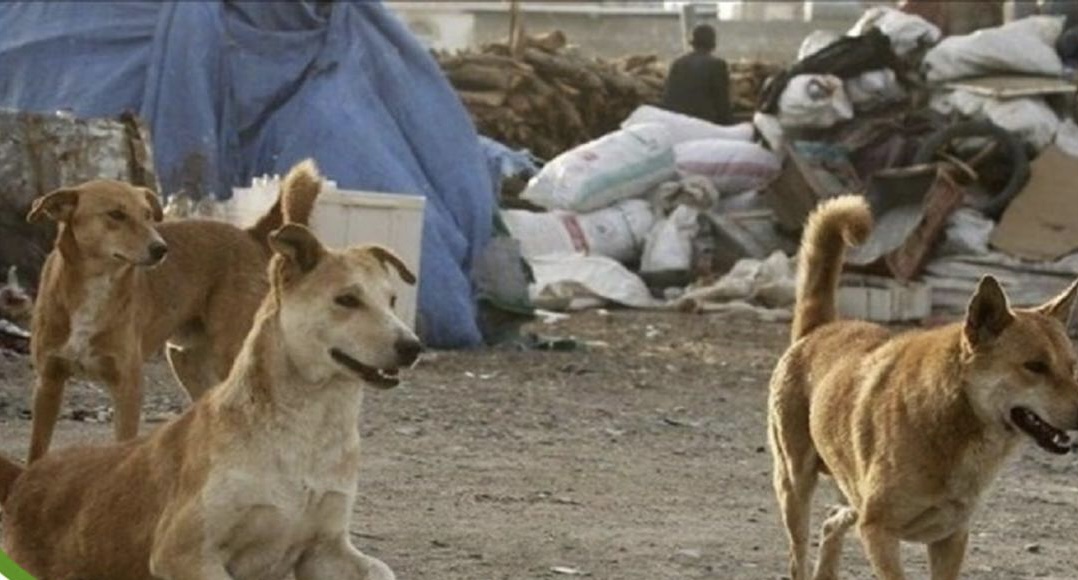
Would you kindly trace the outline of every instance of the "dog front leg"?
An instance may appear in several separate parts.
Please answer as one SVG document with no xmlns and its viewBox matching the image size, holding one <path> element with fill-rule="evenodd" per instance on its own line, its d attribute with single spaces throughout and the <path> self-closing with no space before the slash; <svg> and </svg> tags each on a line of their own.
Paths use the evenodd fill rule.
<svg viewBox="0 0 1078 580">
<path fill-rule="evenodd" d="M 33 409 L 31 442 L 28 462 L 32 462 L 43 456 L 49 449 L 55 426 L 59 415 L 64 389 L 66 382 L 71 376 L 69 371 L 63 363 L 50 359 L 43 364 L 39 371 L 33 394 Z"/>
<path fill-rule="evenodd" d="M 141 367 L 138 356 L 135 360 L 124 363 L 119 363 L 113 368 L 103 374 L 112 391 L 115 411 L 113 421 L 114 436 L 117 441 L 123 441 L 135 438 L 138 434 L 140 424 L 143 393 Z"/>
<path fill-rule="evenodd" d="M 391 569 L 382 561 L 364 554 L 354 547 L 346 536 L 342 536 L 337 539 L 322 543 L 308 550 L 301 558 L 295 569 L 296 580 L 319 580 L 331 578 L 345 580 L 395 580 L 395 576 Z"/>
<path fill-rule="evenodd" d="M 932 580 L 958 580 L 968 543 L 968 531 L 963 530 L 949 537 L 929 545 L 928 547 L 931 575 Z"/>
<path fill-rule="evenodd" d="M 901 567 L 901 558 L 900 541 L 897 537 L 883 529 L 879 526 L 871 523 L 863 524 L 858 528 L 867 557 L 870 562 L 878 580 L 904 580 L 905 576 Z"/>
<path fill-rule="evenodd" d="M 179 559 L 163 564 L 157 564 L 151 563 L 151 572 L 156 580 L 234 580 L 223 564 L 199 562 L 183 559 Z"/>
</svg>

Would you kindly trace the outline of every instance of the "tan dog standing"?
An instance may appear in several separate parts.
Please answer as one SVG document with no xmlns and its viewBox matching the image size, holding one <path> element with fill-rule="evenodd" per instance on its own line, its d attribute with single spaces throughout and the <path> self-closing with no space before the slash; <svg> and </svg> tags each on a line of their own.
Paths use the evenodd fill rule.
<svg viewBox="0 0 1078 580">
<path fill-rule="evenodd" d="M 394 576 L 385 564 L 354 549 L 349 538 L 349 526 L 357 485 L 360 443 L 357 424 L 364 385 L 390 389 L 398 383 L 398 369 L 413 364 L 422 349 L 414 333 L 393 313 L 394 292 L 389 275 L 390 267 L 410 284 L 416 278 L 392 252 L 374 245 L 334 252 L 326 249 L 303 226 L 287 225 L 270 238 L 277 255 L 271 263 L 272 286 L 228 378 L 180 416 L 144 439 L 107 446 L 69 449 L 51 453 L 25 469 L 0 458 L 0 490 L 4 513 L 4 551 L 31 574 L 41 579 L 178 580 L 277 580 L 294 573 L 297 580 L 390 580 Z"/>
<path fill-rule="evenodd" d="M 846 246 L 864 242 L 871 229 L 871 213 L 861 197 L 843 197 L 824 203 L 810 218 L 802 240 L 792 345 L 777 365 L 770 385 L 769 418 L 775 487 L 791 547 L 790 574 L 794 580 L 807 580 L 810 503 L 819 474 L 831 474 L 847 502 L 824 522 L 814 579 L 836 579 L 843 535 L 856 525 L 875 575 L 882 580 L 901 580 L 900 541 L 927 544 L 933 580 L 958 579 L 969 536 L 969 525 L 987 487 L 1020 443 L 1031 439 L 1050 453 L 1068 453 L 1071 441 L 1063 431 L 1078 429 L 1078 384 L 1075 379 L 1076 357 L 1064 330 L 1078 291 L 1078 284 L 1038 309 L 1012 309 L 998 283 L 991 277 L 984 278 L 972 298 L 965 321 L 936 329 L 909 332 L 893 336 L 883 327 L 859 321 L 836 321 L 835 299 Z"/>
<path fill-rule="evenodd" d="M 55 191 L 35 200 L 27 219 L 32 222 L 49 219 L 59 222 L 58 239 L 43 268 L 33 319 L 31 350 L 38 378 L 34 390 L 33 431 L 29 457 L 32 462 L 47 451 L 59 413 L 65 382 L 73 376 L 105 382 L 115 407 L 114 430 L 118 440 L 137 436 L 142 402 L 142 367 L 145 359 L 169 343 L 168 357 L 175 375 L 194 400 L 226 376 L 268 287 L 264 271 L 270 255 L 266 235 L 287 221 L 306 224 L 322 183 L 313 162 L 297 165 L 285 180 L 278 203 L 254 226 L 246 230 L 221 222 L 194 219 L 160 224 L 163 214 L 156 195 L 149 190 L 117 181 L 99 180 Z"/>
</svg>

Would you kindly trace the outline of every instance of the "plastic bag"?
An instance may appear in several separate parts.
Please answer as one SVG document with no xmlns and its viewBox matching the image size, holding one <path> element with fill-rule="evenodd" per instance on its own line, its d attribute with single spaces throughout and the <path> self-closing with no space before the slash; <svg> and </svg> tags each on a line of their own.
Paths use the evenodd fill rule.
<svg viewBox="0 0 1078 580">
<path fill-rule="evenodd" d="M 688 272 L 691 266 L 692 256 L 692 240 L 699 228 L 698 222 L 699 210 L 683 205 L 675 209 L 667 218 L 659 220 L 653 227 L 648 236 L 641 259 L 640 269 L 641 273 L 678 272 Z"/>
<path fill-rule="evenodd" d="M 840 35 L 832 31 L 820 30 L 815 30 L 805 37 L 800 46 L 797 55 L 797 60 L 800 61 L 816 53 L 825 48 L 840 38 Z"/>
<path fill-rule="evenodd" d="M 921 47 L 934 45 L 940 41 L 942 34 L 939 28 L 922 17 L 904 12 L 887 6 L 875 6 L 867 10 L 849 32 L 852 35 L 859 36 L 871 28 L 877 28 L 891 40 L 891 46 L 897 56 L 902 57 L 907 56 Z"/>
<path fill-rule="evenodd" d="M 680 144 L 675 147 L 675 156 L 678 172 L 683 176 L 704 176 L 710 178 L 719 193 L 740 193 L 745 191 L 762 189 L 776 177 L 781 169 L 781 162 L 776 155 L 756 144 L 716 140 L 701 140 Z"/>
<path fill-rule="evenodd" d="M 857 110 L 871 110 L 878 107 L 903 100 L 906 95 L 893 70 L 885 68 L 866 72 L 857 77 L 846 80 L 844 86 L 851 102 Z"/>
<path fill-rule="evenodd" d="M 611 207 L 584 214 L 560 211 L 538 213 L 521 210 L 505 210 L 501 212 L 502 218 L 513 237 L 520 241 L 522 254 L 527 258 L 549 255 L 576 253 L 607 256 L 624 263 L 632 262 L 639 258 L 646 236 L 656 220 L 648 201 L 636 199 L 623 201 Z"/>
<path fill-rule="evenodd" d="M 642 196 L 656 185 L 675 176 L 676 172 L 669 131 L 663 125 L 648 123 L 628 127 L 563 153 L 547 164 L 529 183 L 521 197 L 544 208 L 585 212 L 607 207 L 621 200 Z"/>
<path fill-rule="evenodd" d="M 922 71 L 929 82 L 939 82 L 995 73 L 1016 73 L 1049 76 L 1060 76 L 1063 71 L 1062 62 L 1055 48 L 1055 43 L 1062 31 L 1062 19 L 1058 17 L 1038 16 L 1023 19 L 999 27 L 980 30 L 971 34 L 946 38 L 926 54 L 922 66 Z"/>
<path fill-rule="evenodd" d="M 753 126 L 749 123 L 743 123 L 727 126 L 716 124 L 689 116 L 648 105 L 644 105 L 639 107 L 627 118 L 622 123 L 620 127 L 624 128 L 646 124 L 660 124 L 668 129 L 671 144 L 675 145 L 683 142 L 702 139 L 719 139 L 748 142 L 753 140 Z"/>
<path fill-rule="evenodd" d="M 854 115 L 853 107 L 846 93 L 843 82 L 840 78 L 832 75 L 798 75 L 789 81 L 779 100 L 779 119 L 782 126 L 789 128 L 829 128 L 840 121 L 852 119 Z"/>
<path fill-rule="evenodd" d="M 948 94 L 934 97 L 931 103 L 932 108 L 941 114 L 948 115 L 956 113 L 975 119 L 987 119 L 1001 128 L 1013 134 L 1038 151 L 1054 141 L 1062 121 L 1042 97 L 1032 97 L 1008 99 L 1001 100 L 960 90 L 956 90 Z"/>
</svg>

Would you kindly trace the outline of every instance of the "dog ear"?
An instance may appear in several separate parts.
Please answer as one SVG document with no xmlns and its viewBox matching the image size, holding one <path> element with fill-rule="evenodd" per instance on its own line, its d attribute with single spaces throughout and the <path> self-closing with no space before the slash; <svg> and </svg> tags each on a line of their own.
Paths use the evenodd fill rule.
<svg viewBox="0 0 1078 580">
<path fill-rule="evenodd" d="M 143 193 L 147 202 L 150 205 L 152 212 L 154 222 L 162 222 L 164 215 L 162 206 L 159 198 L 156 193 L 149 189 L 144 187 L 138 187 Z"/>
<path fill-rule="evenodd" d="M 402 280 L 410 285 L 414 285 L 417 280 L 416 276 L 398 256 L 386 247 L 377 245 L 372 245 L 367 248 L 368 252 L 382 263 L 383 267 L 390 264 L 395 269 Z"/>
<path fill-rule="evenodd" d="M 270 245 L 273 250 L 298 268 L 300 272 L 308 272 L 317 266 L 325 251 L 322 245 L 309 229 L 304 226 L 295 223 L 285 225 L 270 234 L 268 240 Z"/>
<path fill-rule="evenodd" d="M 47 218 L 58 222 L 68 221 L 76 208 L 79 190 L 78 188 L 61 188 L 39 197 L 33 201 L 31 208 L 26 217 L 28 223 L 38 223 Z"/>
<path fill-rule="evenodd" d="M 1078 280 L 1064 291 L 1044 304 L 1034 309 L 1035 311 L 1058 320 L 1066 327 L 1069 323 L 1072 315 L 1076 297 L 1078 297 Z"/>
<path fill-rule="evenodd" d="M 997 280 L 991 276 L 985 276 L 981 280 L 975 293 L 970 301 L 965 322 L 964 333 L 969 343 L 974 346 L 980 345 L 998 336 L 1013 320 L 1014 316 L 1010 309 L 1007 298 Z"/>
</svg>

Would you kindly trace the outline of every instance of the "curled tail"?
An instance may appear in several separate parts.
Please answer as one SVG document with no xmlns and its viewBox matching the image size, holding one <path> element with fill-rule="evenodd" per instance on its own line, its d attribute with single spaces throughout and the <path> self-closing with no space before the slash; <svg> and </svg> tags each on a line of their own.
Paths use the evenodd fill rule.
<svg viewBox="0 0 1078 580">
<path fill-rule="evenodd" d="M 307 226 L 321 189 L 322 177 L 314 161 L 308 158 L 294 166 L 289 172 L 282 183 L 278 198 L 269 211 L 247 230 L 261 244 L 268 246 L 268 235 L 286 223 L 297 223 Z"/>
<path fill-rule="evenodd" d="M 24 470 L 23 467 L 8 459 L 0 455 L 0 503 L 5 503 L 16 480 L 20 477 Z"/>
<path fill-rule="evenodd" d="M 819 327 L 836 319 L 836 297 L 847 246 L 859 245 L 867 239 L 872 229 L 873 220 L 868 204 L 861 196 L 847 195 L 828 200 L 817 207 L 809 217 L 802 238 L 797 271 L 796 302 L 792 327 L 792 339 L 796 341 Z"/>
</svg>

